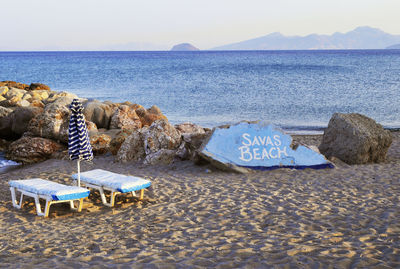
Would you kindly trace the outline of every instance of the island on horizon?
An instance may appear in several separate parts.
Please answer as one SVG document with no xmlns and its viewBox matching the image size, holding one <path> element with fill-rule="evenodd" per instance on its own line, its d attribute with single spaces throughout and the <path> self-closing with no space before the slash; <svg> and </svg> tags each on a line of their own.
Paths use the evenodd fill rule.
<svg viewBox="0 0 400 269">
<path fill-rule="evenodd" d="M 198 51 L 201 49 L 196 48 L 196 47 L 189 43 L 182 43 L 180 44 L 174 45 L 171 49 L 171 51 Z"/>
</svg>

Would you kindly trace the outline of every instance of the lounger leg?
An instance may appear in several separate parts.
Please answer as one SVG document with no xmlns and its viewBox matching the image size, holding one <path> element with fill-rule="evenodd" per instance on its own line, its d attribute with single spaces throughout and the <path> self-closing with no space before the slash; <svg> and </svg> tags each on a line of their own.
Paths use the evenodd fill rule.
<svg viewBox="0 0 400 269">
<path fill-rule="evenodd" d="M 71 209 L 75 209 L 74 202 L 72 199 L 70 202 L 70 207 Z"/>
<path fill-rule="evenodd" d="M 141 189 L 140 191 L 140 195 L 139 200 L 143 200 L 144 194 L 144 189 Z"/>
<path fill-rule="evenodd" d="M 80 212 L 81 212 L 83 204 L 83 202 L 84 198 L 80 198 L 79 201 L 79 203 L 77 211 Z"/>
<path fill-rule="evenodd" d="M 45 216 L 44 212 L 43 214 L 42 212 L 39 200 L 39 198 L 40 197 L 36 196 L 34 197 L 35 201 L 35 204 L 38 217 L 39 216 Z"/>
<path fill-rule="evenodd" d="M 49 209 L 51 204 L 51 201 L 47 200 L 46 199 L 46 203 L 44 216 L 47 217 L 48 217 L 49 213 Z"/>
<path fill-rule="evenodd" d="M 12 202 L 14 207 L 20 209 L 22 204 L 21 201 L 19 205 L 16 198 L 16 194 L 15 187 L 10 187 Z M 21 192 L 21 199 L 23 195 Z"/>
<path fill-rule="evenodd" d="M 99 188 L 99 190 L 101 198 L 103 204 L 107 205 L 107 203 L 103 188 Z"/>
<path fill-rule="evenodd" d="M 135 192 L 135 191 L 130 192 L 132 193 L 133 197 L 136 197 L 137 196 Z"/>
<path fill-rule="evenodd" d="M 110 199 L 111 197 L 110 203 L 112 208 L 114 206 L 115 198 L 115 197 L 117 193 L 115 192 L 111 192 L 111 196 Z"/>
</svg>

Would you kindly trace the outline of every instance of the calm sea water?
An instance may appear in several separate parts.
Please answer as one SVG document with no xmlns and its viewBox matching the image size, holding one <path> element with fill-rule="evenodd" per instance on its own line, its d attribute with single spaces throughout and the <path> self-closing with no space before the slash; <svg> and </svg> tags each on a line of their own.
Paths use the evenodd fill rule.
<svg viewBox="0 0 400 269">
<path fill-rule="evenodd" d="M 224 51 L 176 52 L 0 52 L 0 80 L 12 80 L 25 83 L 40 82 L 49 85 L 53 90 L 73 92 L 82 97 L 118 102 L 129 101 L 148 107 L 158 105 L 173 124 L 188 121 L 209 127 L 246 120 L 259 120 L 274 123 L 286 129 L 303 130 L 317 130 L 327 125 L 332 114 L 336 112 L 358 112 L 373 118 L 386 127 L 400 128 L 400 50 L 347 50 L 343 51 Z"/>
</svg>

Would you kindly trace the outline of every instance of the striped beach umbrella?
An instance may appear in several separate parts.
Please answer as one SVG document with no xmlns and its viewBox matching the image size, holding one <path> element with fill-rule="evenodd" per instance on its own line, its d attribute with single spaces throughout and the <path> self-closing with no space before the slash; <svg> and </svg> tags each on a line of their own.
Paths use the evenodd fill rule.
<svg viewBox="0 0 400 269">
<path fill-rule="evenodd" d="M 68 140 L 68 147 L 69 155 L 71 160 L 77 160 L 78 174 L 78 186 L 80 186 L 80 161 L 84 160 L 89 161 L 93 159 L 93 154 L 86 125 L 85 120 L 83 113 L 83 107 L 78 99 L 74 99 L 70 105 L 71 114 L 70 119 L 68 133 L 69 131 Z"/>
</svg>

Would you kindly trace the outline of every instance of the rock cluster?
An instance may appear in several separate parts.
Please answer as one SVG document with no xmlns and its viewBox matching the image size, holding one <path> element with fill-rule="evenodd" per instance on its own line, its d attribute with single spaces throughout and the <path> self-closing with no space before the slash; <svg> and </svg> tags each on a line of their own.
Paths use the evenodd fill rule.
<svg viewBox="0 0 400 269">
<path fill-rule="evenodd" d="M 205 128 L 189 123 L 174 126 L 169 123 L 167 118 L 156 105 L 147 109 L 140 105 L 127 102 L 122 103 L 102 102 L 95 100 L 80 99 L 84 107 L 84 114 L 89 132 L 91 144 L 95 155 L 106 154 L 114 154 L 116 161 L 139 161 L 149 164 L 170 164 L 175 158 L 186 159 L 196 159 L 195 149 L 201 144 L 201 139 L 205 137 Z M 24 163 L 38 162 L 52 157 L 67 158 L 68 129 L 70 114 L 69 106 L 74 98 L 79 98 L 73 93 L 52 91 L 46 84 L 34 83 L 29 85 L 12 81 L 2 81 L 0 85 L 0 137 L 2 146 L 6 151 L 7 158 Z M 199 137 L 195 143 L 193 137 Z"/>
<path fill-rule="evenodd" d="M 382 126 L 378 124 L 372 119 L 360 114 L 354 113 L 347 114 L 335 113 L 330 120 L 327 128 L 324 133 L 321 145 L 319 147 L 320 152 L 328 158 L 335 157 L 348 164 L 361 164 L 377 162 L 385 161 L 387 152 L 392 142 L 392 136 L 389 130 L 384 130 Z"/>
</svg>

